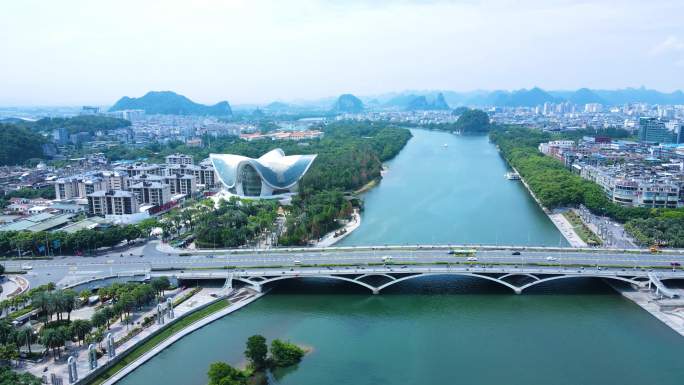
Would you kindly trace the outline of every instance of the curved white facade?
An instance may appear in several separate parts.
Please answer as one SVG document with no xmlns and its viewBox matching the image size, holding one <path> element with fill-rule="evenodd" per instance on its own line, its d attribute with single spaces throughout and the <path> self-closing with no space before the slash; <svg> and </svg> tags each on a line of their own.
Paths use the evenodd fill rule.
<svg viewBox="0 0 684 385">
<path fill-rule="evenodd" d="M 270 151 L 257 159 L 250 158 L 238 155 L 226 154 L 210 154 L 210 159 L 219 178 L 225 189 L 231 194 L 243 197 L 256 197 L 267 198 L 296 192 L 298 182 L 307 171 L 317 155 L 297 155 L 285 156 L 284 152 L 279 148 Z"/>
</svg>

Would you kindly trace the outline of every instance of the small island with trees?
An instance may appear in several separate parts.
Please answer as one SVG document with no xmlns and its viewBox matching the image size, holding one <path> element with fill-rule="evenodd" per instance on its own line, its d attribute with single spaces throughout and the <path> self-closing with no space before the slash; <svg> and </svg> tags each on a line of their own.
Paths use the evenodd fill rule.
<svg viewBox="0 0 684 385">
<path fill-rule="evenodd" d="M 280 368 L 290 367 L 298 364 L 308 351 L 305 349 L 287 341 L 283 341 L 279 339 L 275 339 L 271 341 L 270 350 L 270 356 L 266 338 L 260 335 L 254 335 L 249 337 L 246 343 L 245 356 L 248 362 L 247 368 L 243 370 L 234 367 L 224 362 L 215 362 L 211 364 L 207 373 L 209 380 L 208 385 L 268 385 L 267 372 Z"/>
</svg>

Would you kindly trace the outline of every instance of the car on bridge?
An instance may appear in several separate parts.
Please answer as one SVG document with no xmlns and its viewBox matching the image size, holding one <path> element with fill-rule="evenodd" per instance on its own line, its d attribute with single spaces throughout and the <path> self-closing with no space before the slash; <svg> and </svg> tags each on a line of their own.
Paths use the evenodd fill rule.
<svg viewBox="0 0 684 385">
<path fill-rule="evenodd" d="M 474 262 L 478 261 L 478 258 L 474 256 L 471 256 L 466 259 L 466 260 L 470 262 Z"/>
<path fill-rule="evenodd" d="M 447 252 L 448 255 L 472 255 L 476 253 L 478 251 L 474 249 L 452 249 Z"/>
<path fill-rule="evenodd" d="M 518 251 L 514 251 L 513 253 L 512 251 L 512 255 L 516 256 L 520 256 L 522 254 Z"/>
</svg>

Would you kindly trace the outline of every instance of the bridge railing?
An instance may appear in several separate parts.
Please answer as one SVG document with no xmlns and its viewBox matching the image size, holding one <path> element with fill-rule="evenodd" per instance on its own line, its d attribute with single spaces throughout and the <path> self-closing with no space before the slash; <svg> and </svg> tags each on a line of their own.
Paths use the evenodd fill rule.
<svg viewBox="0 0 684 385">
<path fill-rule="evenodd" d="M 545 246 L 510 245 L 461 244 L 406 244 L 402 245 L 375 245 L 353 246 L 305 247 L 289 247 L 255 248 L 211 249 L 196 249 L 192 250 L 192 254 L 252 254 L 281 252 L 286 253 L 290 253 L 348 251 L 381 251 L 404 250 L 437 250 L 460 249 L 492 250 L 525 251 L 570 252 L 603 253 L 651 253 L 650 249 L 640 248 L 633 248 L 629 249 L 588 247 L 579 248 L 567 247 Z M 661 249 L 658 253 L 671 254 L 684 254 L 684 249 Z M 183 249 L 174 249 L 179 253 L 185 253 L 189 250 Z"/>
</svg>

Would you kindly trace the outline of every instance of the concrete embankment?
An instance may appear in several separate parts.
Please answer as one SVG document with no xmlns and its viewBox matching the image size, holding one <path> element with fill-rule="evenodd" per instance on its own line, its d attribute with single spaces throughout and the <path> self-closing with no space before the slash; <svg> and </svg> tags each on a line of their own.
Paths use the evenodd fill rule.
<svg viewBox="0 0 684 385">
<path fill-rule="evenodd" d="M 361 216 L 357 209 L 352 215 L 352 219 L 341 229 L 331 232 L 322 237 L 321 240 L 316 243 L 315 247 L 328 247 L 333 245 L 340 241 L 346 237 L 359 227 L 361 223 Z M 343 233 L 337 236 L 334 235 L 339 233 L 343 231 Z"/>
<path fill-rule="evenodd" d="M 679 334 L 684 337 L 684 301 L 680 299 L 672 300 L 660 300 L 656 299 L 651 291 L 647 290 L 636 290 L 630 287 L 624 287 L 616 284 L 610 280 L 605 280 L 610 286 L 624 297 L 630 300 L 645 310 Z"/>
</svg>

